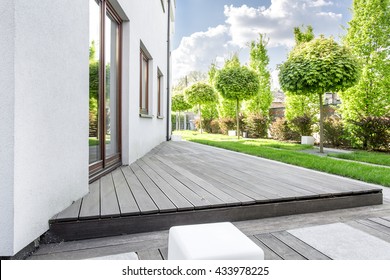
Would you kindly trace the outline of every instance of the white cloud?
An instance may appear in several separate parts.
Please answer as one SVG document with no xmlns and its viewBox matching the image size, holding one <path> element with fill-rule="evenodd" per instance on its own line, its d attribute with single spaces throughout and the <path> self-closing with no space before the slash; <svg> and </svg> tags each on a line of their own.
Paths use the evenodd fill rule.
<svg viewBox="0 0 390 280">
<path fill-rule="evenodd" d="M 321 0 L 317 0 L 315 1 L 309 1 L 312 3 L 308 4 L 313 7 L 315 7 L 330 6 L 334 4 L 334 3 L 330 1 Z"/>
<path fill-rule="evenodd" d="M 173 62 L 174 75 L 173 79 L 176 80 L 184 76 L 193 70 L 200 71 L 207 71 L 210 64 L 214 61 L 220 62 L 224 60 L 224 55 L 230 51 L 232 51 L 237 47 L 232 47 L 230 43 L 229 28 L 224 25 L 220 25 L 214 28 L 210 28 L 205 32 L 197 32 L 188 37 L 183 38 L 178 48 L 173 51 L 173 55 L 172 64 Z"/>
<path fill-rule="evenodd" d="M 225 57 L 229 56 L 233 52 L 243 48 L 247 54 L 247 43 L 258 38 L 258 33 L 266 33 L 270 40 L 268 45 L 268 49 L 277 48 L 280 55 L 286 56 L 287 49 L 291 48 L 294 44 L 293 27 L 312 24 L 316 35 L 323 34 L 326 36 L 335 35 L 341 23 L 342 14 L 332 12 L 333 2 L 324 0 L 271 0 L 270 6 L 266 7 L 249 7 L 245 4 L 238 8 L 232 5 L 224 7 L 225 23 L 216 27 L 210 28 L 204 32 L 197 32 L 188 37 L 183 38 L 180 45 L 173 53 L 174 80 L 182 77 L 192 70 L 206 71 L 212 61 L 223 62 Z M 280 49 L 284 49 L 284 53 L 280 53 Z M 246 53 L 244 56 L 249 57 Z"/>
<path fill-rule="evenodd" d="M 338 14 L 331 12 L 320 12 L 315 14 L 318 16 L 328 17 L 331 18 L 336 19 L 340 19 L 342 18 L 342 14 Z"/>
</svg>

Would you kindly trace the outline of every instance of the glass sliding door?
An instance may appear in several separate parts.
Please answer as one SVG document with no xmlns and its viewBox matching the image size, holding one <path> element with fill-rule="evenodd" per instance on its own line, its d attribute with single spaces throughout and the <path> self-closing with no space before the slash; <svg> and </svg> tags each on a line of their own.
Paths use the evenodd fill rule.
<svg viewBox="0 0 390 280">
<path fill-rule="evenodd" d="M 100 32 L 100 5 L 94 0 L 90 0 L 90 7 L 89 43 L 89 113 L 89 162 L 90 164 L 101 160 L 100 132 L 101 130 L 99 117 L 100 105 L 99 90 L 100 92 Z"/>
<path fill-rule="evenodd" d="M 118 33 L 119 29 L 117 23 L 110 14 L 106 14 L 105 21 L 105 59 L 106 81 L 105 95 L 106 101 L 106 112 L 107 116 L 106 121 L 106 136 L 105 134 L 106 142 L 106 156 L 110 157 L 119 153 L 118 136 L 119 113 L 118 106 L 118 65 Z"/>
<path fill-rule="evenodd" d="M 121 136 L 120 108 L 121 104 L 120 96 L 121 70 L 120 59 L 121 51 L 120 47 L 121 31 L 121 23 L 120 19 L 105 0 L 90 0 L 90 57 L 89 118 L 89 150 L 90 178 L 93 180 L 121 164 L 121 144 L 120 142 Z"/>
</svg>

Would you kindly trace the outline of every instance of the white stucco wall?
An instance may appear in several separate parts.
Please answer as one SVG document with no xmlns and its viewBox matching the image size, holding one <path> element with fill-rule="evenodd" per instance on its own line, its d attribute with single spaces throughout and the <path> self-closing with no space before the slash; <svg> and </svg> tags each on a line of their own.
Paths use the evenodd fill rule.
<svg viewBox="0 0 390 280">
<path fill-rule="evenodd" d="M 153 0 L 135 1 L 118 0 L 129 21 L 125 23 L 123 32 L 124 62 L 129 61 L 129 65 L 123 69 L 123 131 L 123 163 L 128 164 L 143 156 L 153 148 L 162 142 L 166 140 L 167 108 L 166 100 L 167 92 L 167 37 L 167 1 L 164 0 L 165 6 L 165 14 L 162 9 L 161 2 Z M 149 65 L 151 73 L 149 96 L 151 108 L 150 113 L 154 118 L 141 118 L 139 115 L 139 70 L 141 41 L 153 58 Z M 164 119 L 157 119 L 157 66 L 164 76 L 163 105 L 163 113 Z"/>
<path fill-rule="evenodd" d="M 13 184 L 14 162 L 14 139 L 13 135 L 14 125 L 14 104 L 15 100 L 14 89 L 14 39 L 15 33 L 14 10 L 14 0 L 4 0 L 0 2 L 0 52 L 2 55 L 0 66 L 0 158 L 0 252 L 0 256 L 5 256 L 13 254 L 13 236 L 14 230 L 13 223 L 14 219 L 13 210 Z"/>
<path fill-rule="evenodd" d="M 1 0 L 0 5 L 0 50 L 2 54 L 2 62 L 0 66 L 0 129 L 1 133 L 0 142 L 0 256 L 12 256 L 36 239 L 48 229 L 48 220 L 88 192 L 88 164 L 89 149 L 88 145 L 89 55 L 89 5 L 88 1 L 60 0 L 41 0 L 38 5 L 36 1 L 24 0 Z M 166 109 L 167 80 L 167 6 L 163 13 L 160 1 L 152 0 L 135 1 L 121 0 L 111 0 L 123 9 L 120 13 L 125 20 L 123 24 L 122 99 L 122 135 L 123 163 L 128 164 L 139 158 L 166 139 L 166 128 L 168 113 Z M 153 58 L 150 64 L 151 76 L 149 94 L 152 118 L 140 118 L 139 113 L 139 55 L 141 40 Z M 157 119 L 157 66 L 164 76 L 163 111 L 164 119 Z"/>
<path fill-rule="evenodd" d="M 14 159 L 7 159 L 7 167 L 14 165 L 13 178 L 7 180 L 6 190 L 13 189 L 13 223 L 7 222 L 7 229 L 13 228 L 14 238 L 7 236 L 8 241 L 12 239 L 13 253 L 16 253 L 42 234 L 48 229 L 48 220 L 54 215 L 88 192 L 88 82 L 89 78 L 88 33 L 88 1 L 77 1 L 77 8 L 73 0 L 43 0 L 38 2 L 26 0 L 14 0 L 14 21 L 13 26 L 14 46 L 10 48 L 14 53 L 13 69 L 14 89 L 10 88 L 10 95 L 14 94 L 14 128 L 9 135 L 13 136 Z M 8 140 L 10 146 L 13 142 Z M 6 7 L 7 13 L 10 7 Z"/>
</svg>

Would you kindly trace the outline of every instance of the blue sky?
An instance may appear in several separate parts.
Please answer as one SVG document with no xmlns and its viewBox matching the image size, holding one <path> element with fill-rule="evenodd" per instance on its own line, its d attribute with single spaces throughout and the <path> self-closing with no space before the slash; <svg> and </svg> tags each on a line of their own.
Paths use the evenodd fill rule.
<svg viewBox="0 0 390 280">
<path fill-rule="evenodd" d="M 346 32 L 341 26 L 346 26 L 352 16 L 350 10 L 353 0 L 344 0 L 340 1 L 332 0 L 176 0 L 175 34 L 173 40 L 173 77 L 174 81 L 194 70 L 206 72 L 212 62 L 216 62 L 219 67 L 223 65 L 224 59 L 237 51 L 243 64 L 247 63 L 249 55 L 247 43 L 257 38 L 259 33 L 265 33 L 269 37 L 268 50 L 270 61 L 269 67 L 275 81 L 277 74 L 275 70 L 276 65 L 283 62 L 294 44 L 293 27 L 311 24 L 316 35 L 324 34 L 338 39 Z M 276 82 L 273 87 L 278 87 Z"/>
</svg>

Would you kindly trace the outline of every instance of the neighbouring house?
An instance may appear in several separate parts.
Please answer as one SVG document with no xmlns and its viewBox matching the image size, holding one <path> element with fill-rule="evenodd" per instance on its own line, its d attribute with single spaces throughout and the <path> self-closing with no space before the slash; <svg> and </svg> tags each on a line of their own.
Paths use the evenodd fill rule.
<svg viewBox="0 0 390 280">
<path fill-rule="evenodd" d="M 0 68 L 0 132 L 0 256 L 13 256 L 31 244 L 49 228 L 48 220 L 87 193 L 89 183 L 117 167 L 131 163 L 162 142 L 170 139 L 170 38 L 174 28 L 175 0 L 147 0 L 139 1 L 117 0 L 43 0 L 39 1 L 21 0 L 1 0 L 0 5 L 0 46 L 2 57 Z"/>
<path fill-rule="evenodd" d="M 269 110 L 271 119 L 274 120 L 278 118 L 282 118 L 285 117 L 285 94 L 280 90 L 276 90 L 274 91 L 273 92 L 273 101 Z M 327 92 L 324 97 L 324 111 L 326 116 L 331 116 L 336 114 L 336 109 L 341 103 L 341 101 L 337 93 L 333 93 Z"/>
<path fill-rule="evenodd" d="M 273 96 L 273 100 L 272 102 L 269 110 L 271 119 L 274 120 L 278 118 L 283 118 L 285 115 L 285 93 L 280 90 L 275 90 L 272 92 Z"/>
</svg>

